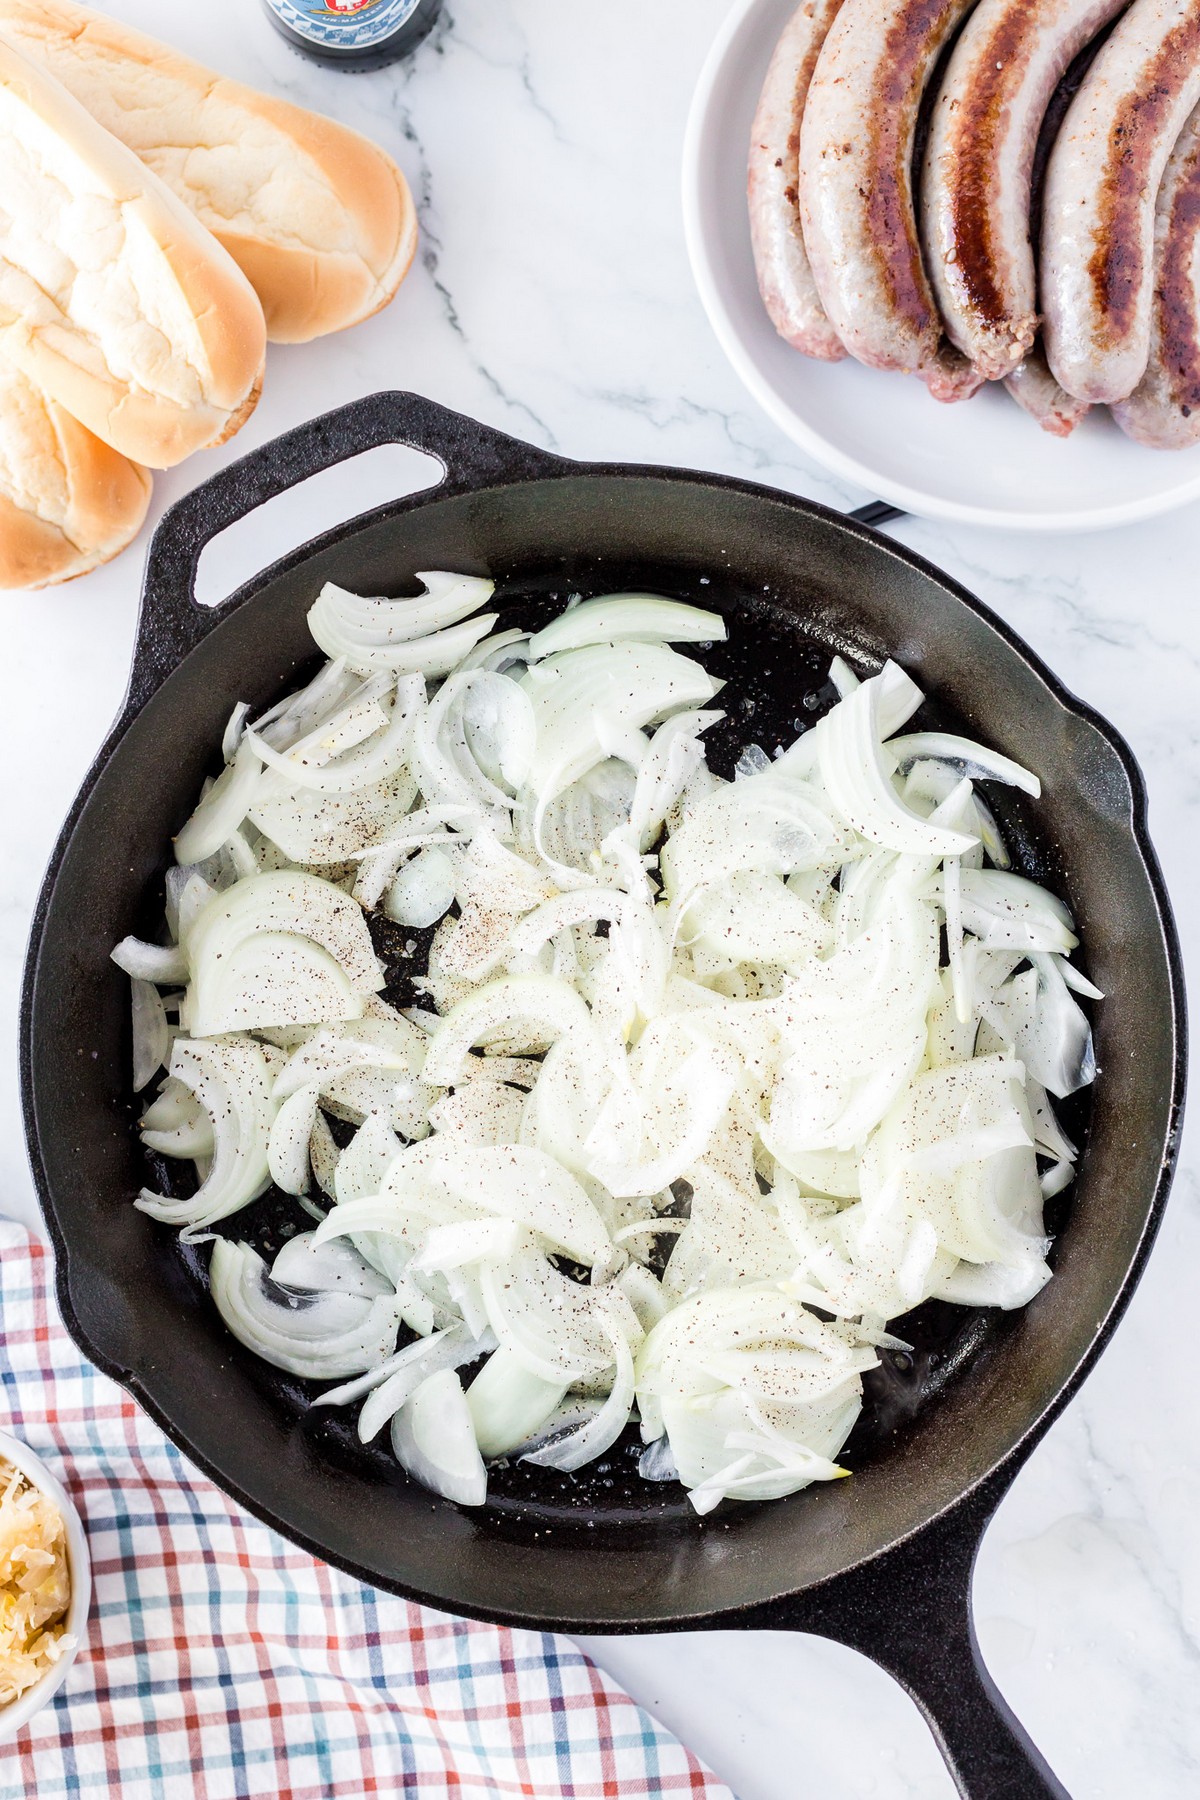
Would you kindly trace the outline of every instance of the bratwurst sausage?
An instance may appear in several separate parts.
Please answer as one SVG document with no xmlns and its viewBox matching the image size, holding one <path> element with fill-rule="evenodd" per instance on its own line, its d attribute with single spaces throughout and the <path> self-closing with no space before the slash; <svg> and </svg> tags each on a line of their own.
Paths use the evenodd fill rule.
<svg viewBox="0 0 1200 1800">
<path fill-rule="evenodd" d="M 799 167 L 800 206 L 805 243 L 824 309 L 851 354 L 870 366 L 918 373 L 941 399 L 976 390 L 978 379 L 960 357 L 943 355 L 943 330 L 923 264 L 915 214 L 912 172 L 915 133 L 921 100 L 941 52 L 974 0 L 845 0 L 827 35 L 816 66 L 801 127 Z"/>
<path fill-rule="evenodd" d="M 752 128 L 748 172 L 748 195 L 752 245 L 760 293 L 775 328 L 788 343 L 809 356 L 830 362 L 845 358 L 846 351 L 822 306 L 804 244 L 798 205 L 798 160 L 801 121 L 820 49 L 843 0 L 802 0 L 780 37 L 770 62 Z"/>
<path fill-rule="evenodd" d="M 1131 396 L 1113 407 L 1113 417 L 1129 437 L 1150 448 L 1181 449 L 1200 441 L 1200 107 L 1185 124 L 1168 163 L 1158 197 L 1155 224 L 1154 275 L 1150 353 L 1145 375 Z"/>
<path fill-rule="evenodd" d="M 1099 53 L 1067 113 L 1047 166 L 1042 231 L 1041 279 L 1045 345 L 1051 369 L 1061 386 L 1082 400 L 1112 403 L 1128 397 L 1146 372 L 1151 336 L 1155 203 L 1167 160 L 1184 124 L 1200 97 L 1200 0 L 1135 0 Z"/>
<path fill-rule="evenodd" d="M 1004 379 L 1005 388 L 1018 405 L 1048 433 L 1061 438 L 1068 437 L 1090 409 L 1088 403 L 1067 394 L 1055 380 L 1047 364 L 1040 345 L 1036 345 Z"/>
<path fill-rule="evenodd" d="M 1058 84 L 1079 51 L 1122 10 L 1129 0 L 982 0 L 962 30 L 933 107 L 922 180 L 922 232 L 929 276 L 949 338 L 989 380 L 1009 376 L 1032 348 L 1038 328 L 1036 273 L 1030 227 L 1033 166 L 1040 128 Z"/>
</svg>

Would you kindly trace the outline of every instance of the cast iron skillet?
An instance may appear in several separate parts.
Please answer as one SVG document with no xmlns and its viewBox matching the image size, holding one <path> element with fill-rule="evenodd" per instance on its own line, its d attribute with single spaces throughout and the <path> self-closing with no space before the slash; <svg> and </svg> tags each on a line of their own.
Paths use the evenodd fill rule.
<svg viewBox="0 0 1200 1800">
<path fill-rule="evenodd" d="M 61 1310 L 81 1349 L 132 1392 L 192 1460 L 271 1527 L 365 1581 L 456 1612 L 541 1628 L 603 1632 L 739 1626 L 820 1632 L 863 1651 L 899 1679 L 925 1711 L 962 1793 L 981 1800 L 1064 1794 L 1015 1721 L 981 1663 L 970 1616 L 971 1571 L 983 1528 L 1025 1457 L 1084 1377 L 1123 1311 L 1154 1237 L 1175 1157 L 1185 1064 L 1182 976 L 1174 928 L 1146 828 L 1143 786 L 1129 749 L 976 600 L 908 551 L 812 503 L 743 482 L 677 470 L 573 463 L 522 444 L 411 395 L 377 394 L 287 434 L 219 474 L 170 509 L 151 543 L 129 696 L 64 826 L 36 910 L 23 999 L 24 1106 L 33 1169 L 56 1249 Z M 233 702 L 272 701 L 313 657 L 304 612 L 327 577 L 367 594 L 411 590 L 415 570 L 434 566 L 492 573 L 511 616 L 525 616 L 549 595 L 643 584 L 730 611 L 735 733 L 765 741 L 829 698 L 820 691 L 832 647 L 869 668 L 890 651 L 922 682 L 933 711 L 1040 771 L 1046 792 L 1031 814 L 1005 817 L 1024 866 L 1069 894 L 1104 1001 L 1096 1021 L 1100 1068 L 1082 1164 L 1056 1248 L 1056 1279 L 1017 1316 L 926 1310 L 915 1318 L 913 1366 L 891 1360 L 875 1382 L 870 1423 L 850 1447 L 856 1478 L 697 1522 L 679 1493 L 632 1481 L 624 1451 L 591 1476 L 501 1473 L 487 1510 L 470 1514 L 410 1486 L 388 1457 L 358 1450 L 346 1423 L 304 1408 L 307 1385 L 268 1369 L 229 1338 L 175 1237 L 128 1205 L 144 1176 L 127 1106 L 127 985 L 107 958 L 112 943 L 160 915 L 164 845 L 186 815 Z M 430 452 L 446 467 L 442 485 L 357 518 L 278 562 L 213 611 L 193 601 L 196 561 L 206 541 L 273 495 L 340 459 L 393 440 Z"/>
</svg>

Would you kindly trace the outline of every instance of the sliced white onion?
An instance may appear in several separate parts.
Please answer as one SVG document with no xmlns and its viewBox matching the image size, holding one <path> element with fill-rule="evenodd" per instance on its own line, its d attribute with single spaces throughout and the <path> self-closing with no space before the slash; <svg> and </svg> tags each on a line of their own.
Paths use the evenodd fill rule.
<svg viewBox="0 0 1200 1800">
<path fill-rule="evenodd" d="M 409 758 L 414 719 L 423 700 L 423 684 L 418 676 L 406 676 L 398 682 L 388 710 L 374 699 L 355 701 L 342 717 L 341 724 L 326 725 L 285 752 L 275 750 L 251 728 L 244 738 L 286 790 L 307 789 L 322 793 L 345 795 L 360 793 L 395 779 L 405 770 Z M 334 757 L 329 752 L 340 738 L 348 746 Z M 363 726 L 351 728 L 351 720 L 360 718 Z"/>
<path fill-rule="evenodd" d="M 896 762 L 882 742 L 883 726 L 881 715 L 889 664 L 884 672 L 864 682 L 824 718 L 818 728 L 820 768 L 829 797 L 846 821 L 869 841 L 896 852 L 937 857 L 962 854 L 977 841 L 974 836 L 931 826 L 903 803 L 891 779 Z"/>
<path fill-rule="evenodd" d="M 340 1158 L 340 1151 L 323 1112 L 318 1110 L 315 1116 L 308 1146 L 310 1165 L 314 1176 L 322 1191 L 331 1199 L 335 1198 L 336 1169 Z"/>
<path fill-rule="evenodd" d="M 936 996 L 938 936 L 935 914 L 920 902 L 897 902 L 880 922 L 827 960 L 814 959 L 793 974 L 780 1000 L 771 1004 L 783 1052 L 769 1114 L 775 1153 L 787 1160 L 799 1153 L 824 1150 L 845 1151 L 864 1142 L 920 1064 L 925 1051 L 928 1012 Z"/>
<path fill-rule="evenodd" d="M 494 980 L 452 1008 L 433 1037 L 425 1060 L 424 1077 L 431 1085 L 452 1085 L 460 1076 L 465 1057 L 474 1046 L 502 1043 L 508 1050 L 533 1051 L 546 1048 L 566 1031 L 587 1026 L 587 1008 L 576 992 L 559 978 L 544 976 L 513 976 Z"/>
<path fill-rule="evenodd" d="M 168 924 L 172 922 L 172 910 L 174 914 L 174 929 L 179 945 L 184 945 L 196 919 L 218 892 L 219 886 L 208 881 L 199 868 L 190 866 L 169 869 L 166 876 Z"/>
<path fill-rule="evenodd" d="M 705 704 L 721 686 L 694 663 L 662 645 L 625 642 L 563 652 L 531 667 L 521 683 L 533 704 L 536 726 L 536 754 L 529 785 L 534 839 L 540 841 L 542 821 L 550 801 L 602 759 L 603 753 L 596 725 L 597 714 L 622 730 L 638 730 L 674 711 Z"/>
<path fill-rule="evenodd" d="M 302 1087 L 313 1085 L 320 1093 L 327 1093 L 339 1078 L 355 1068 L 378 1068 L 416 1073 L 420 1070 L 425 1054 L 425 1043 L 420 1033 L 409 1021 L 398 1016 L 393 1019 L 363 1019 L 338 1027 L 322 1027 L 294 1051 L 275 1083 L 274 1097 L 282 1101 Z"/>
<path fill-rule="evenodd" d="M 583 1147 L 588 1173 L 616 1196 L 658 1195 L 702 1158 L 724 1114 L 738 1077 L 732 1057 L 719 1046 L 690 1038 L 681 1019 L 669 1039 L 661 1021 L 646 1031 L 631 1062 L 615 1059 L 613 1082 Z"/>
<path fill-rule="evenodd" d="M 503 672 L 518 664 L 525 664 L 528 660 L 529 633 L 513 628 L 499 632 L 495 632 L 482 639 L 458 661 L 457 669 L 482 668 Z"/>
<path fill-rule="evenodd" d="M 412 1369 L 416 1377 L 401 1390 L 406 1399 L 428 1372 L 440 1366 L 457 1366 L 461 1363 L 486 1354 L 496 1345 L 490 1333 L 484 1340 L 476 1341 L 463 1325 L 459 1324 L 434 1330 L 403 1347 L 377 1366 L 314 1397 L 313 1405 L 348 1405 L 370 1394 L 396 1374 Z"/>
<path fill-rule="evenodd" d="M 385 982 L 360 908 L 333 884 L 300 871 L 261 873 L 214 897 L 196 918 L 185 945 L 193 974 L 188 997 L 188 1022 L 193 1034 L 203 1036 L 263 1027 L 362 1016 L 362 995 L 378 991 Z"/>
<path fill-rule="evenodd" d="M 317 1246 L 313 1232 L 303 1232 L 289 1239 L 278 1252 L 271 1267 L 271 1280 L 278 1285 L 304 1292 L 353 1294 L 371 1300 L 392 1294 L 391 1285 L 358 1255 L 353 1247 L 340 1240 Z"/>
<path fill-rule="evenodd" d="M 512 1350 L 501 1346 L 495 1351 L 467 1389 L 467 1399 L 480 1452 L 488 1460 L 508 1455 L 534 1435 L 559 1408 L 568 1390 L 564 1381 L 549 1381 L 529 1370 Z"/>
<path fill-rule="evenodd" d="M 482 1264 L 480 1272 L 481 1291 L 489 1323 L 499 1342 L 510 1347 L 526 1367 L 550 1382 L 576 1383 L 588 1377 L 603 1376 L 612 1365 L 613 1355 L 610 1307 L 619 1296 L 570 1281 L 531 1242 L 528 1247 L 504 1262 Z M 619 1295 L 627 1310 L 626 1331 L 639 1341 L 641 1333 L 631 1306 Z"/>
<path fill-rule="evenodd" d="M 388 888 L 383 900 L 383 911 L 397 923 L 413 929 L 424 929 L 436 923 L 449 910 L 455 896 L 456 868 L 449 856 L 437 846 L 430 846 L 423 849 L 401 869 Z"/>
<path fill-rule="evenodd" d="M 1030 1077 L 1060 1099 L 1095 1080 L 1096 1068 L 1090 1024 L 1064 981 L 1062 957 L 1032 952 L 1033 969 L 1002 986 L 983 1016 L 1011 1041 Z"/>
<path fill-rule="evenodd" d="M 392 1421 L 392 1446 L 399 1462 L 420 1484 L 435 1493 L 464 1506 L 480 1506 L 486 1501 L 487 1475 L 475 1438 L 471 1414 L 458 1374 L 449 1369 L 429 1375 Z"/>
<path fill-rule="evenodd" d="M 315 1086 L 294 1091 L 282 1104 L 271 1126 L 268 1150 L 268 1163 L 272 1182 L 286 1193 L 301 1195 L 308 1191 L 310 1183 L 309 1144 L 316 1123 L 319 1095 Z"/>
<path fill-rule="evenodd" d="M 323 1402 L 343 1404 L 357 1397 L 364 1381 L 370 1379 L 371 1387 L 359 1416 L 358 1431 L 361 1442 L 370 1443 L 407 1403 L 430 1374 L 443 1370 L 454 1370 L 484 1354 L 494 1338 L 477 1339 L 464 1325 L 454 1325 L 407 1346 L 371 1375 L 322 1397 Z M 386 1369 L 386 1379 L 378 1379 Z"/>
<path fill-rule="evenodd" d="M 462 709 L 462 726 L 466 747 L 487 780 L 501 790 L 514 795 L 528 776 L 536 748 L 536 730 L 533 709 L 527 695 L 515 681 L 489 670 L 471 671 Z"/>
<path fill-rule="evenodd" d="M 1063 1130 L 1053 1111 L 1046 1092 L 1037 1081 L 1026 1074 L 1026 1095 L 1034 1123 L 1034 1136 L 1038 1151 L 1064 1164 L 1074 1164 L 1078 1153 L 1076 1147 Z"/>
<path fill-rule="evenodd" d="M 324 721 L 339 714 L 360 685 L 360 678 L 346 666 L 344 659 L 336 658 L 325 664 L 304 688 L 284 697 L 254 721 L 255 729 L 273 749 L 284 750 L 306 737 Z"/>
<path fill-rule="evenodd" d="M 693 1297 L 673 1309 L 647 1338 L 637 1359 L 637 1395 L 642 1417 L 658 1415 L 667 1432 L 667 1451 L 699 1512 L 709 1512 L 723 1497 L 766 1498 L 845 1473 L 830 1460 L 851 1429 L 861 1402 L 861 1374 L 875 1359 L 873 1351 L 849 1342 L 775 1287 L 759 1284 Z M 751 1386 L 770 1389 L 770 1398 L 727 1383 L 726 1372 L 742 1379 L 747 1366 L 756 1370 Z"/>
<path fill-rule="evenodd" d="M 647 755 L 638 768 L 636 784 L 630 810 L 629 829 L 639 850 L 648 850 L 662 828 L 668 814 L 678 802 L 696 771 L 704 765 L 704 749 L 700 735 L 725 716 L 721 711 L 692 710 L 674 714 L 655 730 Z"/>
<path fill-rule="evenodd" d="M 429 1108 L 428 1119 L 434 1130 L 468 1144 L 482 1146 L 513 1144 L 518 1142 L 525 1103 L 524 1093 L 499 1081 L 473 1079 L 462 1085 Z"/>
<path fill-rule="evenodd" d="M 221 848 L 246 818 L 259 785 L 263 761 L 248 734 L 239 741 L 234 757 L 208 791 L 175 839 L 175 852 L 178 861 L 182 866 L 202 862 Z"/>
<path fill-rule="evenodd" d="M 576 1431 L 539 1449 L 527 1452 L 522 1460 L 566 1472 L 572 1472 L 595 1460 L 612 1447 L 628 1423 L 634 1399 L 634 1359 L 626 1338 L 615 1329 L 612 1334 L 616 1371 L 611 1391 L 598 1413 Z"/>
<path fill-rule="evenodd" d="M 481 578 L 431 571 L 417 574 L 426 591 L 415 599 L 361 598 L 328 582 L 308 615 L 309 628 L 317 644 L 331 657 L 344 659 L 346 666 L 363 672 L 376 668 L 420 669 L 428 675 L 446 672 L 490 629 L 496 618 L 490 614 L 482 630 L 467 628 L 449 661 L 445 662 L 447 628 L 457 626 L 484 605 L 494 591 L 494 582 Z M 437 647 L 431 656 L 427 649 L 415 655 L 408 647 L 423 640 L 427 646 L 432 632 Z"/>
<path fill-rule="evenodd" d="M 964 782 L 957 765 L 928 759 L 918 759 L 909 768 L 902 787 L 905 801 L 926 802 L 932 811 L 965 786 L 970 792 L 970 799 L 957 808 L 957 816 L 943 821 L 980 839 L 979 845 L 960 859 L 964 866 L 982 867 L 985 856 L 995 868 L 1004 869 L 1011 867 L 1011 858 L 994 814 L 970 781 Z"/>
<path fill-rule="evenodd" d="M 135 981 L 150 982 L 159 985 L 176 985 L 188 979 L 188 962 L 185 952 L 178 946 L 162 946 L 146 943 L 131 936 L 120 941 L 111 953 L 111 960 Z"/>
<path fill-rule="evenodd" d="M 133 1057 L 133 1091 L 138 1094 L 146 1087 L 167 1060 L 170 1050 L 171 1034 L 164 1005 L 157 988 L 149 982 L 135 979 L 131 983 L 131 1002 Z"/>
<path fill-rule="evenodd" d="M 723 636 L 720 618 L 652 595 L 613 595 L 572 607 L 542 633 L 491 632 L 490 582 L 434 573 L 417 599 L 390 601 L 325 589 L 312 612 L 329 663 L 252 724 L 239 704 L 225 729 L 225 774 L 205 786 L 165 885 L 169 948 L 126 939 L 114 956 L 133 976 L 135 1081 L 143 1087 L 170 1047 L 170 1073 L 140 1122 L 147 1149 L 196 1163 L 201 1188 L 187 1201 L 144 1192 L 137 1204 L 197 1239 L 275 1180 L 317 1224 L 283 1244 L 269 1273 L 248 1245 L 216 1243 L 211 1286 L 231 1331 L 281 1369 L 336 1381 L 322 1402 L 361 1405 L 364 1440 L 391 1421 L 394 1451 L 418 1480 L 467 1505 L 487 1496 L 482 1452 L 572 1471 L 608 1452 L 637 1408 L 647 1479 L 680 1478 L 700 1514 L 727 1500 L 764 1501 L 846 1473 L 836 1463 L 881 1348 L 904 1347 L 886 1322 L 923 1301 L 1019 1307 L 1048 1279 L 1042 1203 L 1072 1179 L 1076 1154 L 1051 1105 L 1096 1075 L 1089 1025 L 1074 995 L 1101 996 L 1065 959 L 1077 940 L 1065 905 L 1010 869 L 1002 834 L 973 781 L 1004 781 L 1037 797 L 1033 773 L 966 738 L 904 729 L 923 695 L 895 663 L 864 681 L 835 657 L 836 706 L 791 745 L 743 744 L 731 783 L 709 769 L 702 742 L 719 682 L 667 645 Z M 363 913 L 378 905 L 406 930 L 435 929 L 423 971 L 412 939 L 396 959 L 424 1004 L 401 1015 L 379 997 L 385 978 Z M 467 1396 L 455 1370 L 487 1357 Z M 340 1151 L 329 1118 L 358 1127 Z M 418 1340 L 395 1350 L 401 1322 Z"/>
<path fill-rule="evenodd" d="M 1023 877 L 1006 871 L 963 869 L 962 874 L 962 922 L 988 949 L 1013 948 L 1027 952 L 1040 951 L 1064 955 L 1078 945 L 1069 908 L 1052 893 Z"/>
<path fill-rule="evenodd" d="M 175 1077 L 168 1077 L 162 1084 L 157 1098 L 147 1107 L 138 1124 L 142 1142 L 147 1149 L 172 1158 L 185 1159 L 212 1158 L 215 1147 L 213 1128 L 209 1115 L 189 1087 Z"/>
<path fill-rule="evenodd" d="M 531 661 L 578 648 L 630 640 L 652 643 L 698 643 L 724 641 L 729 633 L 723 616 L 653 594 L 621 593 L 594 598 L 569 609 L 531 638 L 529 648 Z"/>
<path fill-rule="evenodd" d="M 213 1036 L 293 1024 L 308 1025 L 320 1019 L 344 1020 L 361 1017 L 364 1000 L 340 962 L 318 944 L 296 934 L 262 931 L 226 949 L 218 942 L 207 961 L 200 961 L 188 995 L 186 1020 L 193 1033 Z"/>
<path fill-rule="evenodd" d="M 1025 1099 L 1020 1065 L 1003 1056 L 988 1056 L 916 1077 L 863 1159 L 863 1204 L 840 1218 L 846 1240 L 860 1265 L 894 1266 L 897 1222 L 905 1216 L 933 1225 L 939 1249 L 972 1264 L 998 1264 L 1025 1269 L 1043 1265 L 1046 1250 L 1031 1119 Z M 944 1292 L 948 1272 L 930 1269 L 929 1290 Z M 876 1308 L 888 1316 L 905 1309 L 893 1304 Z"/>
<path fill-rule="evenodd" d="M 679 1473 L 668 1439 L 665 1434 L 649 1443 L 639 1459 L 638 1472 L 641 1479 L 653 1482 L 679 1481 Z"/>
<path fill-rule="evenodd" d="M 250 711 L 249 703 L 239 702 L 233 708 L 226 725 L 221 744 L 221 751 L 224 762 L 228 764 L 233 760 L 240 743 Z"/>
<path fill-rule="evenodd" d="M 963 737 L 938 732 L 923 732 L 888 739 L 886 747 L 900 769 L 905 770 L 918 758 L 927 757 L 953 762 L 961 773 L 972 779 L 993 779 L 1017 787 L 1037 799 L 1041 793 L 1041 783 L 1037 776 L 1013 760 Z"/>
<path fill-rule="evenodd" d="M 520 1222 L 506 1217 L 458 1222 L 434 1227 L 425 1236 L 424 1247 L 408 1266 L 414 1274 L 446 1274 L 487 1258 L 512 1256 L 523 1236 Z"/>
<path fill-rule="evenodd" d="M 524 800 L 514 816 L 520 850 L 548 867 L 558 888 L 576 888 L 602 878 L 603 847 L 616 836 L 627 834 L 637 778 L 631 765 L 617 758 L 604 757 L 550 800 L 540 820 L 540 837 L 534 832 L 535 821 Z"/>
<path fill-rule="evenodd" d="M 539 1077 L 524 1105 L 519 1140 L 548 1154 L 577 1176 L 587 1176 L 588 1156 L 585 1146 L 612 1081 L 612 1060 L 588 1019 L 576 1028 L 563 1033 L 546 1054 Z"/>
<path fill-rule="evenodd" d="M 212 1166 L 194 1196 L 178 1200 L 143 1188 L 134 1204 L 161 1222 L 194 1229 L 206 1227 L 240 1209 L 261 1193 L 269 1181 L 268 1146 L 275 1108 L 269 1093 L 273 1084 L 273 1068 L 266 1049 L 246 1039 L 193 1040 L 177 1037 L 171 1053 L 170 1074 L 192 1092 L 210 1118 L 214 1145 Z"/>
<path fill-rule="evenodd" d="M 822 795 L 789 767 L 778 764 L 756 776 L 718 788 L 694 805 L 680 826 L 672 832 L 659 858 L 667 894 L 676 909 L 681 909 L 707 887 L 745 870 L 782 876 L 795 871 L 838 867 L 855 853 L 854 839 L 832 815 Z"/>
<path fill-rule="evenodd" d="M 829 947 L 831 934 L 828 924 L 815 909 L 786 886 L 778 875 L 746 868 L 711 884 L 694 899 L 682 917 L 681 938 L 690 946 L 698 943 L 734 962 L 797 964 Z"/>
<path fill-rule="evenodd" d="M 385 1294 L 375 1298 L 338 1291 L 303 1295 L 268 1286 L 266 1265 L 250 1246 L 218 1238 L 213 1243 L 209 1274 L 212 1297 L 228 1329 L 238 1340 L 270 1364 L 292 1374 L 315 1380 L 355 1374 L 384 1360 L 394 1345 L 400 1319 L 393 1295 Z"/>
<path fill-rule="evenodd" d="M 831 661 L 829 671 L 829 678 L 840 698 L 845 698 L 856 690 L 861 684 L 860 678 L 841 655 L 835 655 Z"/>
<path fill-rule="evenodd" d="M 438 1180 L 457 1201 L 474 1212 L 494 1213 L 534 1232 L 547 1243 L 587 1266 L 603 1258 L 609 1247 L 609 1235 L 602 1218 L 580 1183 L 552 1158 L 523 1144 L 483 1147 L 447 1143 L 433 1166 Z"/>
<path fill-rule="evenodd" d="M 456 668 L 460 654 L 474 645 L 490 628 L 497 616 L 489 614 L 462 624 L 447 632 L 434 634 L 388 651 L 386 655 L 385 666 L 396 681 L 398 698 L 402 692 L 412 693 L 414 683 L 446 674 Z"/>
<path fill-rule="evenodd" d="M 347 793 L 329 793 L 288 785 L 282 778 L 261 782 L 249 814 L 251 822 L 293 862 L 314 866 L 331 865 L 360 856 L 383 838 L 390 838 L 407 823 L 417 786 L 405 768 L 376 785 Z"/>
<path fill-rule="evenodd" d="M 1097 1001 L 1103 1000 L 1105 996 L 1102 990 L 1063 956 L 1058 959 L 1058 971 L 1068 987 L 1074 992 Z"/>
</svg>

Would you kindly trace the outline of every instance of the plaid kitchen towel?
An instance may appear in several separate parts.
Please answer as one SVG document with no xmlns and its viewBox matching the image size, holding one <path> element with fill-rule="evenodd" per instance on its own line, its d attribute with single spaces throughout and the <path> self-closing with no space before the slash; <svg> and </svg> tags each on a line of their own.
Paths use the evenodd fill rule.
<svg viewBox="0 0 1200 1800">
<path fill-rule="evenodd" d="M 20 1226 L 0 1219 L 0 1418 L 58 1472 L 84 1518 L 93 1559 L 95 1594 L 88 1638 L 61 1692 L 0 1754 L 0 1800 L 104 1795 L 129 1800 L 348 1800 L 371 1794 L 416 1793 L 423 1800 L 592 1800 L 676 1795 L 733 1798 L 672 1736 L 563 1639 L 458 1620 L 366 1587 L 291 1546 L 239 1509 L 189 1463 L 121 1389 L 85 1362 L 57 1319 L 49 1251 Z"/>
</svg>

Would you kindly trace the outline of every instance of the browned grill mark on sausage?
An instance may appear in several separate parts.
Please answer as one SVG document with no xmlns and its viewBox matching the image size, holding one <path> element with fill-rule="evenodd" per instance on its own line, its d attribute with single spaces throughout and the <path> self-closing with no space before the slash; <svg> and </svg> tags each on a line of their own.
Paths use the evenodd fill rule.
<svg viewBox="0 0 1200 1800">
<path fill-rule="evenodd" d="M 1144 269 L 1141 221 L 1148 171 L 1156 140 L 1179 92 L 1179 72 L 1193 64 L 1200 51 L 1200 9 L 1198 5 L 1164 40 L 1138 91 L 1128 94 L 1116 114 L 1110 136 L 1105 180 L 1100 197 L 1096 246 L 1087 268 L 1100 313 L 1100 344 L 1117 347 L 1134 325 Z"/>
<path fill-rule="evenodd" d="M 1192 150 L 1189 165 L 1176 190 L 1167 232 L 1156 292 L 1162 364 L 1170 384 L 1171 398 L 1186 418 L 1200 407 L 1200 328 L 1195 309 L 1196 296 L 1191 273 L 1193 256 L 1200 233 L 1200 143 Z"/>
<path fill-rule="evenodd" d="M 1014 68 L 1025 68 L 1033 56 L 1040 27 L 1034 9 L 1013 9 L 1003 14 L 984 51 L 980 52 L 978 72 L 955 113 L 953 147 L 955 178 L 951 191 L 951 224 L 956 256 L 956 276 L 980 319 L 991 325 L 1005 326 L 1009 315 L 999 265 L 1004 255 L 992 232 L 996 217 L 991 202 L 1008 106 L 1015 87 Z"/>
<path fill-rule="evenodd" d="M 865 111 L 864 129 L 870 132 L 874 180 L 865 198 L 871 239 L 893 307 L 921 331 L 940 330 L 922 263 L 913 214 L 910 160 L 923 71 L 928 64 L 931 44 L 936 51 L 958 11 L 952 0 L 910 0 L 893 22 L 887 33 L 886 55 L 880 59 L 881 77 Z"/>
</svg>

